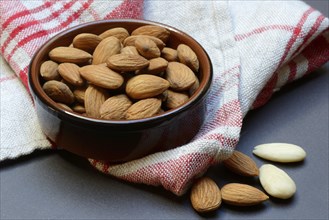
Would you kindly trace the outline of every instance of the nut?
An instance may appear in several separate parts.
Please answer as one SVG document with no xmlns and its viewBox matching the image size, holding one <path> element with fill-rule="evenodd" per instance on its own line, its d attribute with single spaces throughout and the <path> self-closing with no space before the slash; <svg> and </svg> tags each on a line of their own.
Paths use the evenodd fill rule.
<svg viewBox="0 0 329 220">
<path fill-rule="evenodd" d="M 83 33 L 79 34 L 74 38 L 72 43 L 74 48 L 76 48 L 92 53 L 100 42 L 101 42 L 102 38 L 94 34 L 86 33 Z"/>
<path fill-rule="evenodd" d="M 74 96 L 72 92 L 69 87 L 65 84 L 61 82 L 54 80 L 49 80 L 51 81 L 47 81 L 43 86 L 43 89 L 48 96 L 56 102 L 59 102 L 65 104 L 70 104 L 74 102 Z"/>
<path fill-rule="evenodd" d="M 49 52 L 49 56 L 51 59 L 52 60 L 59 63 L 65 63 L 63 62 L 79 64 L 87 63 L 92 57 L 92 55 L 87 52 L 80 49 L 69 47 L 56 47 Z"/>
<path fill-rule="evenodd" d="M 132 35 L 147 35 L 156 37 L 160 39 L 164 42 L 167 42 L 168 38 L 169 38 L 170 32 L 165 28 L 159 26 L 151 25 L 144 25 L 134 30 L 131 34 Z"/>
<path fill-rule="evenodd" d="M 202 177 L 204 178 L 201 178 L 192 186 L 191 191 L 190 197 L 191 203 L 193 207 L 196 211 L 201 213 L 213 211 L 217 209 L 218 209 L 221 204 L 222 199 L 221 198 L 221 192 L 219 188 L 215 182 L 211 179 L 207 177 Z"/>
<path fill-rule="evenodd" d="M 147 38 L 139 37 L 141 38 L 137 38 L 135 42 L 135 46 L 138 52 L 144 57 L 148 59 L 157 58 L 155 57 L 160 57 L 161 53 L 160 49 L 157 46 L 154 41 L 151 40 Z"/>
<path fill-rule="evenodd" d="M 46 81 L 53 80 L 60 80 L 61 78 L 61 77 L 58 72 L 58 64 L 56 62 L 49 60 L 44 62 L 43 62 L 40 68 L 40 74 L 44 80 L 45 79 Z"/>
<path fill-rule="evenodd" d="M 238 206 L 250 206 L 259 204 L 269 199 L 269 197 L 264 193 L 260 190 L 256 188 L 246 184 L 232 183 L 231 183 L 224 185 L 221 189 L 223 203 L 224 202 L 227 204 Z"/>
<path fill-rule="evenodd" d="M 199 61 L 195 53 L 189 46 L 184 44 L 180 44 L 177 48 L 177 55 L 180 62 L 186 65 L 190 68 L 195 72 L 197 72 L 199 69 Z"/>
<path fill-rule="evenodd" d="M 185 91 L 189 89 L 195 82 L 195 76 L 193 72 L 190 68 L 183 64 L 178 62 L 169 62 L 166 72 L 167 73 L 166 78 L 170 83 L 170 88 L 177 91 Z"/>
<path fill-rule="evenodd" d="M 59 63 L 58 70 L 59 74 L 61 75 L 63 79 L 67 81 L 69 84 L 77 86 L 82 86 L 84 83 L 84 81 L 80 75 L 79 70 L 79 66 L 73 63 L 61 63 L 60 65 Z"/>
<path fill-rule="evenodd" d="M 259 176 L 260 182 L 265 191 L 270 195 L 277 198 L 283 199 L 287 199 L 291 197 L 295 194 L 296 190 L 296 186 L 295 182 L 291 179 L 287 173 L 273 165 L 269 164 L 265 164 L 260 167 L 260 172 Z"/>
<path fill-rule="evenodd" d="M 149 61 L 143 57 L 139 55 L 127 54 L 118 54 L 111 56 L 107 61 L 107 63 L 108 67 L 114 70 L 119 71 L 135 71 L 143 68 L 149 65 Z"/>
<path fill-rule="evenodd" d="M 227 159 L 223 161 L 224 166 L 226 167 L 233 172 L 243 176 L 258 176 L 259 174 L 259 170 L 256 164 L 250 157 L 246 155 L 241 152 L 235 150 L 230 158 Z"/>
<path fill-rule="evenodd" d="M 126 112 L 125 117 L 127 119 L 131 119 L 129 120 L 135 119 L 139 119 L 151 117 L 159 113 L 161 109 L 161 100 L 160 100 L 156 98 L 149 98 L 147 99 L 143 99 L 135 103 L 131 106 L 130 106 Z"/>
<path fill-rule="evenodd" d="M 93 59 L 92 64 L 97 64 L 106 63 L 107 59 L 113 55 L 116 54 L 120 53 L 121 49 L 121 43 L 119 39 L 115 37 L 112 36 L 104 39 L 98 44 L 94 51 L 93 55 Z"/>
<path fill-rule="evenodd" d="M 100 117 L 100 113 L 99 110 L 102 105 L 108 97 L 108 95 L 105 89 L 93 85 L 89 85 L 85 93 L 85 108 L 87 116 L 98 118 Z"/>
<path fill-rule="evenodd" d="M 119 27 L 115 28 L 112 28 L 106 31 L 105 31 L 98 36 L 103 39 L 104 39 L 111 36 L 115 37 L 122 43 L 129 35 L 129 33 L 125 28 Z"/>
<path fill-rule="evenodd" d="M 124 94 L 120 94 L 120 95 L 113 96 L 109 98 L 104 102 L 100 108 L 100 117 L 103 119 L 115 120 L 119 120 L 124 119 L 125 115 L 125 114 L 128 109 L 132 104 L 132 103 L 128 97 Z"/>
</svg>

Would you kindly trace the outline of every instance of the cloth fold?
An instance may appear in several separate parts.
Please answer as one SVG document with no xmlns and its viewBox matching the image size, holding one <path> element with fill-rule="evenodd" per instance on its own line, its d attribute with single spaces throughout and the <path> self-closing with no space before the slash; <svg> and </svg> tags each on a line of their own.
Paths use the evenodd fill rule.
<svg viewBox="0 0 329 220">
<path fill-rule="evenodd" d="M 329 28 L 328 18 L 301 1 L 156 1 L 104 1 L 83 0 L 79 1 L 17 1 L 13 7 L 13 2 L 0 2 L 1 26 L 1 53 L 17 75 L 6 75 L 10 70 L 6 66 L 1 68 L 1 119 L 6 118 L 5 122 L 1 121 L 1 159 L 17 157 L 31 152 L 31 149 L 52 147 L 38 127 L 35 114 L 30 100 L 23 104 L 31 108 L 20 108 L 21 113 L 15 111 L 10 115 L 10 109 L 18 108 L 11 99 L 28 96 L 23 86 L 19 85 L 18 78 L 27 86 L 27 68 L 32 55 L 40 45 L 60 30 L 87 21 L 114 18 L 142 18 L 167 24 L 186 32 L 198 41 L 208 53 L 213 63 L 214 77 L 211 90 L 207 100 L 208 111 L 206 121 L 195 138 L 190 143 L 168 151 L 155 153 L 140 159 L 113 166 L 105 161 L 89 160 L 96 169 L 127 181 L 152 185 L 160 185 L 177 195 L 182 195 L 188 188 L 193 179 L 199 177 L 211 166 L 230 156 L 238 142 L 244 116 L 249 110 L 264 105 L 270 98 L 272 94 L 286 84 L 302 77 L 318 68 L 329 60 Z M 18 123 L 12 127 L 8 126 L 13 118 Z M 28 150 L 24 149 L 24 145 L 31 146 Z M 23 117 L 27 111 L 28 119 Z M 31 132 L 31 125 L 36 129 Z M 22 146 L 18 151 L 16 146 Z"/>
</svg>

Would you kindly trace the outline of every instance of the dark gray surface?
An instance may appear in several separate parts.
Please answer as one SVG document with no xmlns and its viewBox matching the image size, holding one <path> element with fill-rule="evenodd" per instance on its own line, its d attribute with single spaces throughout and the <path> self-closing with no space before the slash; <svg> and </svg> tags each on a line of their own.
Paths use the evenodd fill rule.
<svg viewBox="0 0 329 220">
<path fill-rule="evenodd" d="M 1 163 L 0 176 L 0 219 L 154 219 L 198 219 L 204 217 L 209 217 L 221 219 L 328 219 L 328 159 L 329 133 L 328 129 L 329 119 L 328 101 L 329 75 L 329 64 L 305 79 L 296 82 L 279 92 L 263 107 L 249 113 L 245 118 L 240 140 L 237 149 L 251 156 L 259 166 L 268 162 L 253 156 L 251 152 L 254 146 L 262 143 L 277 142 L 293 143 L 302 146 L 308 154 L 305 161 L 300 163 L 287 165 L 283 164 L 274 164 L 286 171 L 295 180 L 297 187 L 297 193 L 291 200 L 279 200 L 271 199 L 262 205 L 256 207 L 240 208 L 224 205 L 214 213 L 202 216 L 193 211 L 188 198 L 188 193 L 182 197 L 178 197 L 160 188 L 126 183 L 102 174 L 90 167 L 86 160 L 64 152 L 56 151 L 38 152 L 15 161 L 8 161 Z M 241 182 L 250 184 L 260 188 L 258 178 L 241 178 L 228 172 L 222 166 L 214 166 L 206 174 L 214 179 L 220 187 L 227 182 Z M 319 9 L 328 16 L 328 1 L 307 1 L 314 7 Z"/>
</svg>

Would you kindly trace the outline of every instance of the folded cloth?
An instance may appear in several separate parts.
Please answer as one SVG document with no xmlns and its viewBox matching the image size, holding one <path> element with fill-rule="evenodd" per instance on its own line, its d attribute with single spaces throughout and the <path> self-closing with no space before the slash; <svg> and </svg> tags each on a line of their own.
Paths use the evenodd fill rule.
<svg viewBox="0 0 329 220">
<path fill-rule="evenodd" d="M 1 69 L 1 120 L 1 139 L 1 160 L 30 153 L 34 149 L 52 147 L 41 132 L 30 100 L 25 100 L 23 108 L 17 107 L 23 105 L 16 100 L 28 98 L 27 93 L 17 81 L 18 76 L 26 87 L 27 83 L 27 69 L 31 57 L 39 46 L 60 30 L 88 21 L 113 18 L 142 18 L 167 24 L 184 31 L 196 39 L 206 49 L 213 63 L 214 77 L 210 93 L 207 100 L 207 117 L 197 136 L 189 143 L 171 150 L 160 152 L 126 163 L 113 165 L 104 161 L 89 159 L 90 163 L 101 171 L 127 181 L 152 185 L 160 185 L 177 195 L 183 195 L 195 178 L 199 177 L 211 166 L 230 156 L 238 142 L 243 118 L 249 110 L 261 106 L 266 103 L 274 92 L 287 83 L 300 78 L 313 71 L 329 60 L 329 20 L 320 13 L 301 1 L 140 1 L 104 1 L 83 0 L 77 1 L 12 1 L 0 2 L 0 11 L 2 24 L 1 41 L 1 53 L 17 75 L 6 75 L 10 71 L 6 66 Z"/>
</svg>

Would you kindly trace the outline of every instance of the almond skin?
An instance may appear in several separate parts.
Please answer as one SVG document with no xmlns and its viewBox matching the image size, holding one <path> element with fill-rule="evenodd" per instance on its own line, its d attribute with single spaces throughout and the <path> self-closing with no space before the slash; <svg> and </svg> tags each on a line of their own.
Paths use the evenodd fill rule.
<svg viewBox="0 0 329 220">
<path fill-rule="evenodd" d="M 178 59 L 177 50 L 173 49 L 174 48 L 164 47 L 161 52 L 161 57 L 162 57 L 168 61 L 178 61 Z"/>
<path fill-rule="evenodd" d="M 215 182 L 211 179 L 207 177 L 204 177 L 200 179 L 192 186 L 191 191 L 190 197 L 191 203 L 194 209 L 198 212 L 203 213 L 213 211 L 217 209 L 218 209 L 221 204 L 222 199 L 221 198 L 221 192 L 219 188 Z"/>
<path fill-rule="evenodd" d="M 159 26 L 151 25 L 145 25 L 135 29 L 131 34 L 132 35 L 147 35 L 156 37 L 160 39 L 165 43 L 166 43 L 170 35 L 170 32 L 165 28 Z"/>
<path fill-rule="evenodd" d="M 75 86 L 81 86 L 84 84 L 84 80 L 83 79 L 80 75 L 79 70 L 80 67 L 77 65 L 73 63 L 61 63 L 58 67 L 58 71 L 59 73 L 62 77 L 64 79 L 69 83 Z"/>
<path fill-rule="evenodd" d="M 74 96 L 72 92 L 69 87 L 65 84 L 61 82 L 54 80 L 49 80 L 51 81 L 47 81 L 43 86 L 43 89 L 48 96 L 56 102 L 57 102 L 65 104 L 70 104 L 74 102 Z"/>
<path fill-rule="evenodd" d="M 190 68 L 195 72 L 198 72 L 199 68 L 199 61 L 196 54 L 195 53 L 189 46 L 184 44 L 180 44 L 177 48 L 177 55 L 180 62 L 186 65 Z"/>
<path fill-rule="evenodd" d="M 84 104 L 84 102 L 85 92 L 86 88 L 78 88 L 74 90 L 73 93 L 75 97 L 75 100 L 80 103 L 83 104 Z"/>
<path fill-rule="evenodd" d="M 139 53 L 136 48 L 135 46 L 126 46 L 122 48 L 120 53 L 123 54 L 128 54 L 139 55 Z"/>
<path fill-rule="evenodd" d="M 165 43 L 160 39 L 156 37 L 152 36 L 144 35 L 137 35 L 133 36 L 130 36 L 125 39 L 123 43 L 125 47 L 126 46 L 135 46 L 135 43 L 137 39 L 142 38 L 147 38 L 153 41 L 154 41 L 154 42 L 160 50 L 160 51 L 165 47 Z"/>
<path fill-rule="evenodd" d="M 144 57 L 148 59 L 157 58 L 155 57 L 160 57 L 161 53 L 160 49 L 157 46 L 153 41 L 147 38 L 139 37 L 135 42 L 135 46 L 139 53 Z"/>
<path fill-rule="evenodd" d="M 127 83 L 126 88 L 126 92 L 128 96 L 134 99 L 141 99 L 154 97 L 164 92 L 169 86 L 169 82 L 166 80 L 160 77 L 152 75 L 146 74 L 142 74 L 134 77 L 130 79 Z"/>
<path fill-rule="evenodd" d="M 187 94 L 175 92 L 170 90 L 167 90 L 167 94 L 166 101 L 165 103 L 167 108 L 172 109 L 176 108 L 182 105 L 188 101 L 189 100 L 189 96 Z"/>
<path fill-rule="evenodd" d="M 106 63 L 107 63 L 108 67 L 116 71 L 135 71 L 146 67 L 149 65 L 149 61 L 143 57 L 139 55 L 127 54 L 117 54 L 110 57 L 109 58 Z"/>
<path fill-rule="evenodd" d="M 241 152 L 235 150 L 231 156 L 231 157 L 223 161 L 223 165 L 233 172 L 243 176 L 258 176 L 259 174 L 259 170 L 256 164 L 250 157 L 246 155 Z"/>
<path fill-rule="evenodd" d="M 99 118 L 100 116 L 100 111 L 99 113 L 100 108 L 105 101 L 108 97 L 107 91 L 102 88 L 93 85 L 89 85 L 85 93 L 85 105 L 86 115 L 92 117 Z"/>
<path fill-rule="evenodd" d="M 256 188 L 246 184 L 232 183 L 231 183 L 224 185 L 221 189 L 223 203 L 224 202 L 227 204 L 238 206 L 250 206 L 259 204 L 269 199 L 269 197 L 264 193 L 260 190 Z"/>
<path fill-rule="evenodd" d="M 166 70 L 166 69 L 168 65 L 168 60 L 167 62 L 164 58 L 158 57 L 149 60 L 149 64 L 146 68 L 136 71 L 136 74 L 144 74 L 159 75 Z"/>
<path fill-rule="evenodd" d="M 56 62 L 61 63 L 68 62 L 66 63 L 71 63 L 80 64 L 87 63 L 92 57 L 92 55 L 87 52 L 84 51 L 76 48 L 68 47 L 56 47 L 49 52 L 49 55 L 50 59 Z"/>
<path fill-rule="evenodd" d="M 61 78 L 61 77 L 58 72 L 58 64 L 56 62 L 49 60 L 42 63 L 40 69 L 40 73 L 41 77 L 47 81 L 52 80 L 60 80 Z"/>
<path fill-rule="evenodd" d="M 159 113 L 161 109 L 161 100 L 160 100 L 156 98 L 147 98 L 149 99 L 144 99 L 137 102 L 130 106 L 126 112 L 125 117 L 125 118 L 129 120 L 146 118 L 151 117 Z"/>
<path fill-rule="evenodd" d="M 111 36 L 115 37 L 120 40 L 121 44 L 129 35 L 129 33 L 125 28 L 119 27 L 115 28 L 112 28 L 106 31 L 105 31 L 98 36 L 103 39 L 104 39 Z"/>
<path fill-rule="evenodd" d="M 94 34 L 88 33 L 80 33 L 82 34 L 78 34 L 73 40 L 73 47 L 76 48 L 92 53 L 100 42 L 101 42 L 102 38 Z"/>
<path fill-rule="evenodd" d="M 132 104 L 132 103 L 129 99 L 125 94 L 121 94 L 119 95 L 113 96 L 107 99 L 103 104 L 100 109 L 100 115 L 102 119 L 115 120 L 120 120 L 124 119 L 125 115 L 125 114 L 128 109 Z"/>
<path fill-rule="evenodd" d="M 104 39 L 98 44 L 94 51 L 93 55 L 93 59 L 92 64 L 96 65 L 97 64 L 106 63 L 107 59 L 113 55 L 116 54 L 120 53 L 122 47 L 121 44 L 120 40 L 117 38 L 112 36 Z"/>
<path fill-rule="evenodd" d="M 195 82 L 196 80 L 195 75 L 191 69 L 185 65 L 181 63 L 177 62 L 169 62 L 166 72 L 166 79 L 170 82 L 170 86 L 173 90 L 180 91 L 185 91 L 189 89 Z"/>
<path fill-rule="evenodd" d="M 105 66 L 101 65 L 86 65 L 88 66 L 80 67 L 79 71 L 83 78 L 84 78 L 92 84 L 96 85 L 103 88 L 110 89 L 116 89 L 120 87 L 123 83 L 124 82 L 124 78 L 119 74 Z"/>
</svg>

